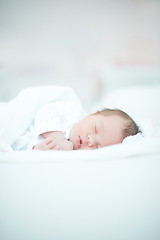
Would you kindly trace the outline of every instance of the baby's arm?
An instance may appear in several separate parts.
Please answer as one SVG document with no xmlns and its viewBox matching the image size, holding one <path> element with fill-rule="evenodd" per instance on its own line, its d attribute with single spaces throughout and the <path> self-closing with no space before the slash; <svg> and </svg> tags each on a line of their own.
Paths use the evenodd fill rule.
<svg viewBox="0 0 160 240">
<path fill-rule="evenodd" d="M 33 149 L 44 150 L 73 150 L 73 146 L 72 142 L 68 141 L 65 137 L 63 133 L 59 131 L 53 131 L 51 132 L 46 132 L 41 134 L 45 139 L 39 144 L 35 145 Z"/>
<path fill-rule="evenodd" d="M 44 105 L 36 114 L 34 120 L 34 125 L 35 135 L 39 137 L 39 136 L 43 136 L 39 140 L 43 139 L 41 143 L 39 144 L 34 144 L 31 146 L 36 145 L 32 148 L 37 149 L 42 149 L 47 150 L 51 149 L 56 150 L 56 149 L 67 150 L 73 150 L 73 143 L 67 140 L 69 136 L 69 130 L 71 126 L 81 118 L 84 113 L 84 111 L 81 106 L 76 103 L 60 101 L 56 101 L 58 102 L 49 103 Z M 63 134 L 65 131 L 65 135 Z"/>
</svg>

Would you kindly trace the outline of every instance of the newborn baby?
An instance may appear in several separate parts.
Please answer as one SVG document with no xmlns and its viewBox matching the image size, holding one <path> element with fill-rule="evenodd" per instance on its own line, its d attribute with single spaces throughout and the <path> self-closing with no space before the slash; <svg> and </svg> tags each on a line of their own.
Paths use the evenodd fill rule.
<svg viewBox="0 0 160 240">
<path fill-rule="evenodd" d="M 6 143 L 11 146 L 13 150 L 17 151 L 24 150 L 69 150 L 94 149 L 120 143 L 128 136 L 136 135 L 140 131 L 137 125 L 128 114 L 118 109 L 106 109 L 87 115 L 79 100 L 73 90 L 67 87 L 58 87 L 52 86 L 50 87 L 39 87 L 23 89 L 17 97 L 7 104 L 7 107 L 1 116 L 1 131 L 0 138 Z"/>
<path fill-rule="evenodd" d="M 107 109 L 107 108 L 92 114 L 90 114 L 74 124 L 70 131 L 68 139 L 65 136 L 64 131 L 50 131 L 44 132 L 40 134 L 43 138 L 41 142 L 32 147 L 33 149 L 46 150 L 78 150 L 87 149 L 85 150 L 95 149 L 115 144 L 121 143 L 127 136 L 135 135 L 140 131 L 137 125 L 129 115 L 122 111 L 118 109 Z"/>
</svg>

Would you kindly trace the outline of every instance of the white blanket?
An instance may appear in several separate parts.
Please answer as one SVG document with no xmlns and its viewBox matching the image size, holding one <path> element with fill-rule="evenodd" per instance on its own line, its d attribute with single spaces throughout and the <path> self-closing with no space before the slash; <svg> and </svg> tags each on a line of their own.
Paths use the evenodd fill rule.
<svg viewBox="0 0 160 240">
<path fill-rule="evenodd" d="M 62 100 L 63 101 L 71 101 L 79 103 L 79 101 L 76 95 L 73 90 L 68 87 L 48 86 L 37 87 L 27 88 L 21 91 L 18 96 L 9 102 L 4 105 L 3 106 L 0 111 L 0 142 L 5 144 L 12 145 L 14 141 L 16 141 L 19 136 L 24 132 L 33 120 L 35 113 L 45 104 L 50 102 Z"/>
</svg>

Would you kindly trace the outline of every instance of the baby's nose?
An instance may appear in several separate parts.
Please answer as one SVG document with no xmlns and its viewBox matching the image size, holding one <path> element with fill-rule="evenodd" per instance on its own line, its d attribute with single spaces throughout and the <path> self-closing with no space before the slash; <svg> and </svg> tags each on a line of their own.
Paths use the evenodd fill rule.
<svg viewBox="0 0 160 240">
<path fill-rule="evenodd" d="M 89 147 L 93 147 L 94 145 L 94 140 L 92 136 L 90 135 L 88 135 L 88 145 Z"/>
</svg>

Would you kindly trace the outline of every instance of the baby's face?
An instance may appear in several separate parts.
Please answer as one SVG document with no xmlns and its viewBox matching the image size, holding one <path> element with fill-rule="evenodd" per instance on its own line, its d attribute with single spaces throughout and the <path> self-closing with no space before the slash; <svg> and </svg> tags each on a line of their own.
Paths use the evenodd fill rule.
<svg viewBox="0 0 160 240">
<path fill-rule="evenodd" d="M 88 116 L 81 120 L 76 124 L 74 126 L 71 131 L 69 139 L 73 144 L 73 150 L 91 149 L 102 148 L 100 147 L 108 146 L 114 144 L 120 143 L 123 141 L 122 130 L 124 126 L 124 120 L 118 116 L 106 116 L 99 114 L 94 114 Z"/>
</svg>

